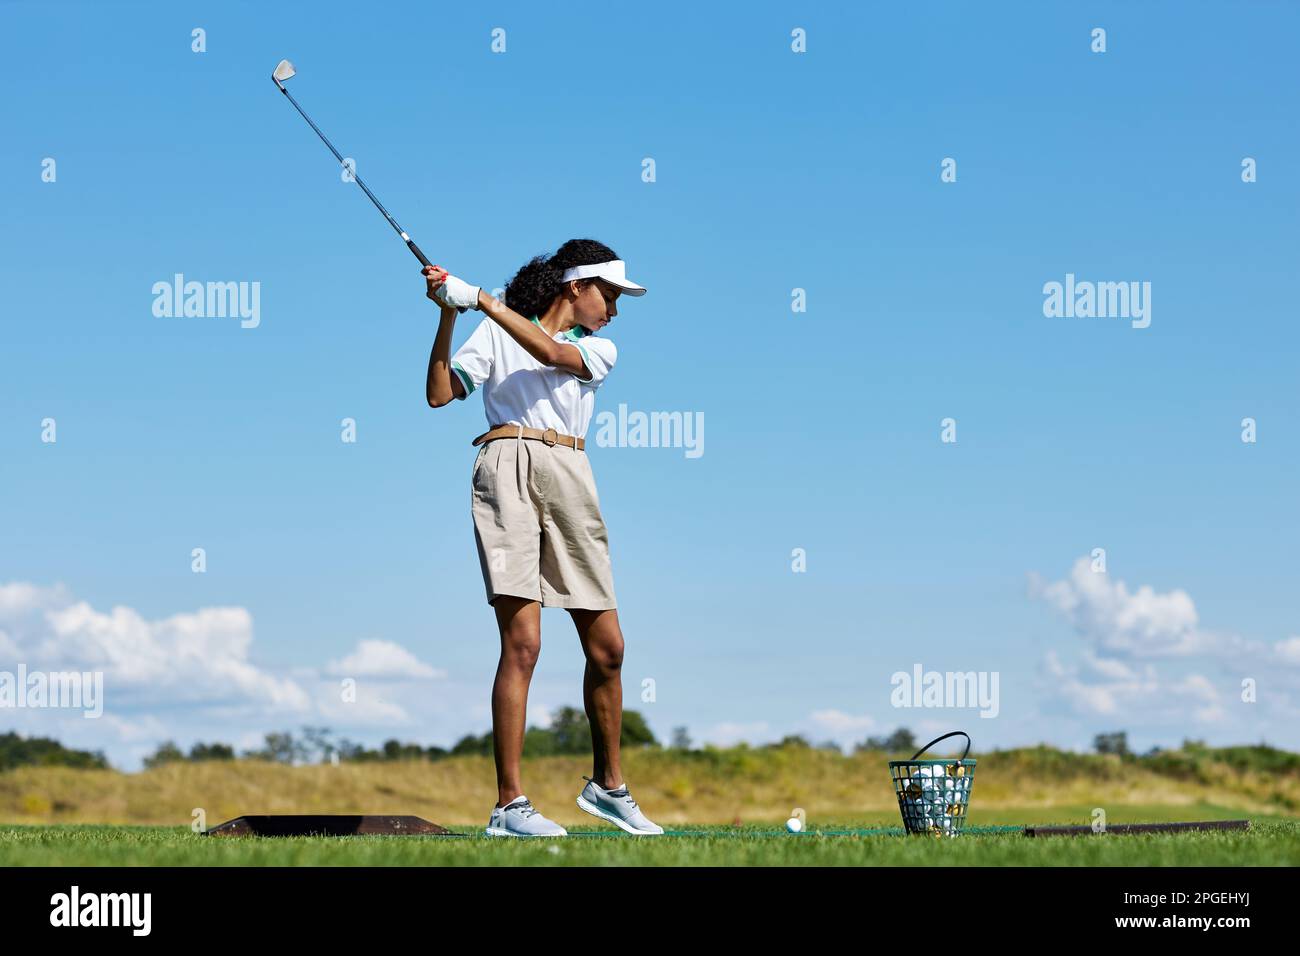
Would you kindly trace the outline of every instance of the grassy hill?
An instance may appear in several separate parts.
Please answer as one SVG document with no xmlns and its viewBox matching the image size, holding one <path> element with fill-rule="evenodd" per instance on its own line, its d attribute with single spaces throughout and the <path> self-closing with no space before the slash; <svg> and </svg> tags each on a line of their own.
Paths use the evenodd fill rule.
<svg viewBox="0 0 1300 956">
<path fill-rule="evenodd" d="M 444 759 L 292 766 L 263 760 L 177 761 L 137 773 L 65 767 L 20 767 L 0 773 L 0 823 L 25 824 L 73 823 L 187 825 L 198 808 L 209 826 L 243 813 L 412 813 L 446 825 L 482 825 L 496 798 L 491 758 L 461 755 Z M 1196 819 L 1233 812 L 1254 816 L 1300 817 L 1300 755 L 1265 747 L 1209 748 L 1188 746 L 1145 757 L 1073 754 L 1046 747 L 986 753 L 979 758 L 972 795 L 970 823 L 1087 821 L 1092 807 L 1105 808 L 1112 823 L 1134 818 Z M 664 825 L 784 821 L 797 806 L 813 821 L 899 823 L 886 762 L 911 755 L 866 752 L 846 756 L 805 746 L 687 750 L 636 748 L 625 753 L 625 773 L 637 799 L 652 817 Z M 524 789 L 540 810 L 565 825 L 591 822 L 573 803 L 590 762 L 582 757 L 550 756 L 524 759 Z"/>
</svg>

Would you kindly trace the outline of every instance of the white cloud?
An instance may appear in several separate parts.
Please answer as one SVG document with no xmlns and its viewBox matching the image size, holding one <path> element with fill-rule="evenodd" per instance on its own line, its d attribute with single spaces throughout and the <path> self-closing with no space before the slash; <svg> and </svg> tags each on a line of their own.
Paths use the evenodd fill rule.
<svg viewBox="0 0 1300 956">
<path fill-rule="evenodd" d="M 1090 650 L 1085 649 L 1081 656 L 1083 671 L 1091 676 L 1107 681 L 1125 683 L 1131 683 L 1139 680 L 1137 672 L 1126 662 L 1112 658 L 1099 657 Z"/>
<path fill-rule="evenodd" d="M 19 581 L 0 586 L 0 618 L 7 655 L 24 663 L 28 669 L 94 671 L 104 673 L 105 705 L 120 717 L 123 710 L 136 710 L 159 703 L 196 705 L 240 703 L 258 710 L 305 711 L 309 705 L 308 695 L 294 682 L 276 677 L 249 661 L 253 625 L 248 611 L 238 607 L 205 608 L 151 621 L 132 608 L 118 605 L 108 612 L 98 611 L 85 601 L 75 601 L 64 587 L 42 588 Z"/>
<path fill-rule="evenodd" d="M 1273 646 L 1274 653 L 1280 662 L 1291 665 L 1300 665 L 1300 636 L 1291 636 L 1286 639 L 1276 642 Z"/>
<path fill-rule="evenodd" d="M 1183 589 L 1160 593 L 1145 584 L 1131 593 L 1124 581 L 1112 580 L 1108 573 L 1093 571 L 1089 557 L 1081 557 L 1075 563 L 1067 579 L 1045 584 L 1035 576 L 1031 576 L 1031 593 L 1054 607 L 1068 619 L 1078 634 L 1098 649 L 1111 655 L 1141 657 L 1184 656 L 1211 651 L 1224 642 L 1199 630 L 1197 610 L 1190 596 Z"/>
<path fill-rule="evenodd" d="M 0 584 L 0 619 L 9 619 L 53 605 L 68 603 L 67 588 L 61 584 L 46 589 L 27 582 L 14 581 L 7 584 Z"/>
<path fill-rule="evenodd" d="M 360 640 L 354 651 L 340 660 L 331 662 L 326 669 L 326 673 L 339 677 L 383 679 L 430 679 L 447 677 L 446 672 L 419 661 L 410 651 L 395 642 L 373 639 Z"/>
<path fill-rule="evenodd" d="M 1085 654 L 1082 666 L 1064 664 L 1055 651 L 1049 651 L 1044 658 L 1043 671 L 1053 682 L 1052 692 L 1058 700 L 1078 714 L 1088 716 L 1109 716 L 1132 712 L 1134 708 L 1154 700 L 1160 690 L 1154 670 L 1148 665 L 1141 674 L 1122 666 L 1122 670 L 1110 668 L 1093 656 Z"/>
<path fill-rule="evenodd" d="M 322 697 L 320 709 L 323 718 L 352 727 L 394 727 L 410 724 L 412 717 L 402 705 L 393 700 L 368 692 L 364 685 L 358 685 L 355 700 L 345 701 L 327 694 Z"/>
<path fill-rule="evenodd" d="M 267 673 L 248 660 L 253 637 L 251 615 L 242 607 L 214 607 L 150 621 L 132 608 L 118 605 L 106 614 L 81 601 L 62 607 L 46 608 L 41 629 L 18 634 L 20 649 L 28 655 L 28 666 L 103 671 L 109 706 L 157 700 L 222 703 L 241 702 L 254 704 L 260 709 L 304 711 L 309 707 L 308 696 L 297 683 Z"/>
<path fill-rule="evenodd" d="M 873 718 L 867 715 L 852 715 L 842 711 L 833 709 L 814 711 L 809 717 L 810 722 L 817 727 L 830 733 L 845 736 L 861 735 L 875 728 L 877 723 Z"/>
<path fill-rule="evenodd" d="M 1159 723 L 1184 724 L 1215 724 L 1227 716 L 1223 703 L 1224 697 L 1213 681 L 1199 672 L 1170 677 L 1161 673 L 1155 665 L 1149 662 L 1138 668 L 1084 654 L 1080 664 L 1065 664 L 1054 650 L 1045 655 L 1041 670 L 1048 679 L 1052 705 L 1084 718 L 1103 718 L 1133 722 L 1137 726 Z"/>
<path fill-rule="evenodd" d="M 1226 715 L 1221 703 L 1220 695 L 1211 681 L 1201 674 L 1190 674 L 1178 681 L 1171 683 L 1169 693 L 1180 702 L 1180 706 L 1188 708 L 1195 719 L 1203 723 L 1212 723 L 1222 720 Z"/>
<path fill-rule="evenodd" d="M 157 743 L 167 738 L 169 726 L 156 716 L 147 714 L 134 718 L 127 718 L 106 712 L 100 719 L 103 726 L 111 729 L 121 741 L 128 743 Z"/>
<path fill-rule="evenodd" d="M 196 741 L 233 743 L 238 751 L 259 748 L 267 732 L 298 732 L 303 725 L 328 725 L 334 737 L 365 738 L 368 730 L 419 742 L 448 743 L 467 733 L 482 733 L 491 719 L 484 701 L 491 671 L 459 684 L 446 679 L 431 694 L 429 681 L 447 676 L 398 644 L 381 640 L 361 640 L 341 659 L 321 664 L 306 662 L 278 671 L 255 664 L 253 615 L 243 607 L 210 607 L 153 619 L 126 605 L 100 611 L 62 586 L 44 587 L 24 582 L 0 583 L 0 669 L 11 670 L 21 662 L 29 672 L 62 670 L 97 671 L 104 673 L 104 712 L 99 719 L 86 720 L 80 710 L 23 708 L 0 712 L 11 728 L 27 736 L 50 736 L 78 749 L 103 749 L 116 766 L 136 770 L 142 757 L 170 738 L 185 750 Z M 356 678 L 355 701 L 343 702 L 337 675 Z"/>
<path fill-rule="evenodd" d="M 1067 578 L 1049 584 L 1030 574 L 1030 593 L 1064 614 L 1082 643 L 1076 648 L 1048 651 L 1040 665 L 1043 695 L 1039 713 L 1045 718 L 1065 716 L 1096 732 L 1100 721 L 1140 733 L 1174 735 L 1186 732 L 1250 735 L 1251 740 L 1295 714 L 1295 692 L 1300 686 L 1300 636 L 1269 643 L 1202 629 L 1195 603 L 1185 590 L 1159 592 L 1147 585 L 1132 590 L 1123 582 L 1093 571 L 1090 558 L 1077 559 Z M 1268 680 L 1256 703 L 1241 701 L 1242 679 L 1266 675 Z"/>
</svg>

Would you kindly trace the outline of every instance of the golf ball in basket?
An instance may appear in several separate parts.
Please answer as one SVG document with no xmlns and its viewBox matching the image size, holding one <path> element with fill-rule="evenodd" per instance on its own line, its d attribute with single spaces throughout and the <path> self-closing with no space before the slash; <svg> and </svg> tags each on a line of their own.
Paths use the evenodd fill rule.
<svg viewBox="0 0 1300 956">
<path fill-rule="evenodd" d="M 797 833 L 802 831 L 803 827 L 802 821 L 796 817 L 792 817 L 786 821 L 787 830 L 792 833 Z"/>
</svg>

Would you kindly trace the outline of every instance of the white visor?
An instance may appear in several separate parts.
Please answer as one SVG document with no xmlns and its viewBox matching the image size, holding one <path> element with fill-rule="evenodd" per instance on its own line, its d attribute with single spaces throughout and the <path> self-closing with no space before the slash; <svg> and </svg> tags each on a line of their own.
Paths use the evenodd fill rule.
<svg viewBox="0 0 1300 956">
<path fill-rule="evenodd" d="M 562 277 L 562 281 L 567 282 L 578 279 L 599 278 L 622 290 L 624 294 L 631 296 L 642 296 L 648 291 L 642 286 L 627 280 L 625 273 L 625 264 L 623 260 L 612 260 L 602 263 L 577 266 L 566 270 Z"/>
</svg>

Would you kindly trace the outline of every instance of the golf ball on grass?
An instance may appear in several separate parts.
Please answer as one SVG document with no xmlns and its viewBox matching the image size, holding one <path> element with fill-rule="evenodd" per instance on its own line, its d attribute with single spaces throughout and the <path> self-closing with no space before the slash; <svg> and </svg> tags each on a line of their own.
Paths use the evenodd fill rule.
<svg viewBox="0 0 1300 956">
<path fill-rule="evenodd" d="M 794 833 L 798 833 L 802 831 L 803 827 L 802 821 L 796 817 L 792 817 L 786 821 L 786 827 L 789 832 Z"/>
</svg>

